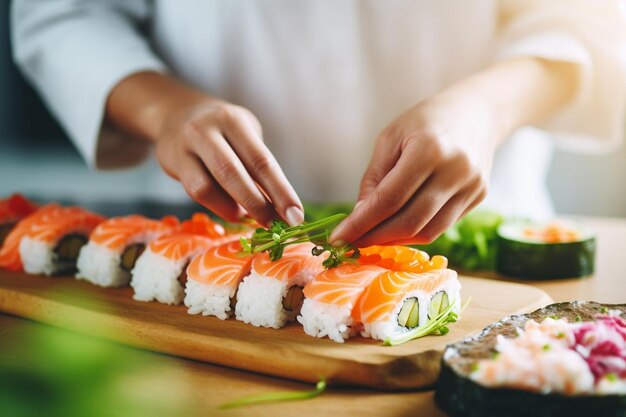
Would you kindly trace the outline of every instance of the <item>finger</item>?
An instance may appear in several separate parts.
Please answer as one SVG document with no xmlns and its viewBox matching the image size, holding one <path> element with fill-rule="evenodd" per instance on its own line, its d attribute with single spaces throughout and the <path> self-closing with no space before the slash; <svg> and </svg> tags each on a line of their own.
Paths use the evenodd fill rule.
<svg viewBox="0 0 626 417">
<path fill-rule="evenodd" d="M 462 181 L 457 178 L 463 178 L 460 171 L 454 172 L 455 166 L 444 165 L 431 176 L 405 206 L 401 211 L 374 228 L 355 242 L 359 246 L 368 246 L 374 244 L 381 244 L 394 241 L 411 239 L 425 227 L 449 201 L 455 201 L 457 194 L 463 195 L 470 190 L 463 191 L 472 184 L 466 177 Z"/>
<path fill-rule="evenodd" d="M 387 138 L 384 132 L 376 141 L 370 161 L 361 180 L 359 194 L 357 200 L 357 204 L 366 199 L 395 165 L 401 155 L 401 149 L 397 142 Z"/>
<path fill-rule="evenodd" d="M 238 221 L 244 214 L 237 204 L 219 185 L 209 174 L 201 161 L 195 156 L 190 155 L 183 159 L 178 176 L 186 191 L 194 200 L 221 217 L 230 221 Z"/>
<path fill-rule="evenodd" d="M 403 245 L 416 244 L 426 244 L 431 243 L 484 199 L 487 189 L 478 187 L 474 184 L 470 184 L 446 203 L 442 208 L 427 224 L 424 228 L 411 238 L 392 241 L 385 243 L 395 245 L 399 244 Z"/>
<path fill-rule="evenodd" d="M 413 239 L 414 244 L 424 244 L 431 243 L 461 218 L 468 208 L 476 199 L 476 191 L 457 196 L 449 201 L 437 214 Z"/>
<path fill-rule="evenodd" d="M 431 174 L 440 156 L 433 155 L 432 147 L 423 149 L 417 149 L 417 141 L 413 141 L 403 151 L 402 155 L 396 164 L 383 179 L 376 188 L 331 234 L 330 241 L 336 244 L 344 242 L 353 242 L 379 224 L 399 211 L 408 201 Z"/>
<path fill-rule="evenodd" d="M 234 151 L 220 133 L 214 130 L 203 131 L 203 136 L 194 142 L 194 149 L 209 171 L 222 188 L 255 219 L 262 224 L 268 224 L 275 216 L 275 212 L 272 206 L 257 186 Z"/>
<path fill-rule="evenodd" d="M 260 186 L 274 206 L 279 215 L 291 225 L 298 225 L 304 221 L 304 212 L 302 204 L 295 191 L 287 179 L 275 158 L 263 142 L 259 133 L 249 118 L 242 117 L 225 124 L 225 138 L 244 164 L 247 171 Z"/>
</svg>

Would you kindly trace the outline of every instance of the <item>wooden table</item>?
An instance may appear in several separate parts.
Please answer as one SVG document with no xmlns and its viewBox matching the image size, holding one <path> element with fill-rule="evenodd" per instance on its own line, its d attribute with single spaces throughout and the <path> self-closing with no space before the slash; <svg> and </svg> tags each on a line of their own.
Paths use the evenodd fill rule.
<svg viewBox="0 0 626 417">
<path fill-rule="evenodd" d="M 386 393 L 358 389 L 330 389 L 318 398 L 302 402 L 271 404 L 227 411 L 216 411 L 216 406 L 226 401 L 243 396 L 279 390 L 294 390 L 311 389 L 308 385 L 162 355 L 141 351 L 141 355 L 155 367 L 158 378 L 148 369 L 145 375 L 138 375 L 157 393 L 174 388 L 178 394 L 181 408 L 191 409 L 191 415 L 273 416 L 286 415 L 301 417 L 337 414 L 341 415 L 430 416 L 445 416 L 433 403 L 433 391 Z M 582 218 L 584 222 L 597 231 L 598 239 L 597 272 L 592 278 L 544 282 L 533 284 L 547 291 L 555 301 L 590 300 L 608 303 L 626 303 L 626 278 L 624 272 L 626 265 L 626 219 L 592 218 Z M 8 337 L 18 337 L 44 325 L 14 317 L 0 314 L 0 358 L 7 353 L 2 348 L 2 340 Z"/>
</svg>

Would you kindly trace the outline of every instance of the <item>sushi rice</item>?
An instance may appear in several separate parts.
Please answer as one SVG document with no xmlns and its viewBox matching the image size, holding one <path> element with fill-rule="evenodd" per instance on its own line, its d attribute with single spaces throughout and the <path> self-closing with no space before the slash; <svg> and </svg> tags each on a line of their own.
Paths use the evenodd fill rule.
<svg viewBox="0 0 626 417">
<path fill-rule="evenodd" d="M 271 261 L 267 253 L 257 255 L 252 262 L 252 269 L 249 276 L 245 277 L 239 287 L 235 312 L 237 319 L 258 327 L 282 328 L 288 321 L 294 321 L 301 311 L 289 311 L 283 307 L 283 301 L 292 286 L 303 287 L 323 270 L 321 257 L 315 257 L 311 255 L 312 244 L 303 243 L 286 247 L 282 258 L 276 261 Z"/>
</svg>

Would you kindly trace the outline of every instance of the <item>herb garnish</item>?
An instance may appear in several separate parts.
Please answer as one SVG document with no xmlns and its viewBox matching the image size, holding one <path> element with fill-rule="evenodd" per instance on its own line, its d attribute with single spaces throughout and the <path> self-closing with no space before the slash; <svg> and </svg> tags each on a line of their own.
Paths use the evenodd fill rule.
<svg viewBox="0 0 626 417">
<path fill-rule="evenodd" d="M 314 390 L 308 391 L 295 391 L 275 392 L 245 397 L 226 403 L 222 404 L 217 408 L 220 410 L 226 410 L 248 405 L 271 402 L 296 401 L 309 399 L 318 396 L 326 389 L 327 385 L 326 380 L 323 378 L 318 381 Z"/>
<path fill-rule="evenodd" d="M 328 268 L 335 267 L 345 262 L 353 261 L 360 256 L 359 250 L 349 243 L 340 247 L 333 246 L 328 241 L 331 231 L 348 215 L 341 213 L 312 222 L 290 227 L 283 221 L 275 220 L 269 228 L 257 228 L 251 238 L 240 238 L 241 243 L 244 253 L 249 254 L 268 252 L 270 260 L 275 261 L 281 258 L 286 246 L 299 243 L 310 242 L 316 245 L 312 250 L 313 256 L 319 256 L 326 252 L 330 254 L 323 262 L 323 267 Z"/>
<path fill-rule="evenodd" d="M 455 304 L 454 300 L 442 311 L 435 318 L 428 321 L 423 325 L 393 338 L 387 337 L 384 342 L 384 345 L 389 346 L 393 346 L 405 343 L 412 340 L 432 334 L 446 335 L 449 331 L 447 324 L 456 322 L 471 300 L 470 297 L 457 313 L 453 310 L 456 304 Z"/>
</svg>

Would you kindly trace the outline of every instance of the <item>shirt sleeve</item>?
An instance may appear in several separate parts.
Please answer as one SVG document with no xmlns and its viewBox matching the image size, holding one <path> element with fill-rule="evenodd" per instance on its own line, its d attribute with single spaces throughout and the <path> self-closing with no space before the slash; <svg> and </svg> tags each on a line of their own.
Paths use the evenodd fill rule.
<svg viewBox="0 0 626 417">
<path fill-rule="evenodd" d="M 26 77 L 38 91 L 46 104 L 68 134 L 89 166 L 104 169 L 127 167 L 140 163 L 149 154 L 149 145 L 124 135 L 104 122 L 104 114 L 107 97 L 114 86 L 127 76 L 140 71 L 165 71 L 165 66 L 151 50 L 141 31 L 150 15 L 150 3 L 145 0 L 15 0 L 12 9 L 12 38 L 14 59 Z"/>
<path fill-rule="evenodd" d="M 547 131 L 555 137 L 558 146 L 571 150 L 585 152 L 605 152 L 615 149 L 622 143 L 625 125 L 626 103 L 626 0 L 500 0 L 498 50 L 498 58 L 532 56 L 550 60 L 578 63 L 579 77 L 577 93 L 570 103 L 561 111 L 538 127 Z"/>
</svg>

